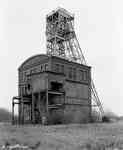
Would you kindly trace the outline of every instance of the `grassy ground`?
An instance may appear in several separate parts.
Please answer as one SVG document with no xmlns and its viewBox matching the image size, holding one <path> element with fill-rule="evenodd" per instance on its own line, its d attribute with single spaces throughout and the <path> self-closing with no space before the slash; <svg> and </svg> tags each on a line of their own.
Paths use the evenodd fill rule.
<svg viewBox="0 0 123 150">
<path fill-rule="evenodd" d="M 32 149 L 43 150 L 80 150 L 84 149 L 97 150 L 105 150 L 102 148 L 107 147 L 107 150 L 113 148 L 111 149 L 116 148 L 123 149 L 123 122 L 117 122 L 119 123 L 99 124 L 82 124 L 84 125 L 76 124 L 67 125 L 47 126 L 41 126 L 37 125 L 33 126 L 34 125 L 17 126 L 13 126 L 9 124 L 5 123 L 0 123 L 0 147 L 4 144 L 8 143 L 13 145 L 14 144 L 22 144 L 30 146 Z"/>
</svg>

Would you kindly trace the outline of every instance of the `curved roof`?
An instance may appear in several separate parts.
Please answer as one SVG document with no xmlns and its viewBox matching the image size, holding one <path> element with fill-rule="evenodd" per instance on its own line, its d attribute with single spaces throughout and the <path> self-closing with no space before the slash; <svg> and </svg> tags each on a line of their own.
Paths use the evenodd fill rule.
<svg viewBox="0 0 123 150">
<path fill-rule="evenodd" d="M 41 62 L 43 60 L 48 58 L 49 57 L 45 54 L 39 54 L 32 56 L 27 59 L 22 63 L 18 69 L 21 70 L 19 69 L 23 69 L 28 66 Z"/>
</svg>

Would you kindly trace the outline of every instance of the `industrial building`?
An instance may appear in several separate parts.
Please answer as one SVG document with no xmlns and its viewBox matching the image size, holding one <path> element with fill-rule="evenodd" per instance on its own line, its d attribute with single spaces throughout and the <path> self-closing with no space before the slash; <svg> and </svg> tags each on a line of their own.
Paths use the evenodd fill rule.
<svg viewBox="0 0 123 150">
<path fill-rule="evenodd" d="M 74 16 L 61 7 L 46 16 L 46 33 L 47 53 L 33 56 L 24 61 L 18 70 L 19 79 L 18 84 L 18 96 L 14 97 L 12 103 L 13 121 L 14 123 L 14 108 L 15 104 L 18 104 L 19 112 L 19 123 L 39 123 L 44 124 L 67 123 L 76 123 L 89 122 L 91 118 L 92 100 L 92 91 L 96 99 L 97 105 L 101 107 L 100 102 L 96 96 L 96 92 L 93 83 L 91 79 L 91 66 L 86 65 L 84 56 L 82 54 L 80 47 L 78 43 L 74 29 Z"/>
<path fill-rule="evenodd" d="M 71 117 L 69 121 L 74 122 L 83 121 L 81 120 L 88 122 L 91 114 L 91 97 L 90 84 L 91 78 L 90 67 L 82 65 L 54 56 L 41 55 L 37 55 L 35 56 L 30 58 L 25 61 L 19 68 L 19 96 L 22 97 L 22 102 L 19 106 L 19 113 L 21 121 L 27 121 L 27 120 L 35 123 L 39 123 L 41 122 L 43 117 L 51 117 L 51 119 L 55 112 L 56 114 L 60 113 L 60 118 L 62 114 L 63 115 L 68 118 Z"/>
</svg>

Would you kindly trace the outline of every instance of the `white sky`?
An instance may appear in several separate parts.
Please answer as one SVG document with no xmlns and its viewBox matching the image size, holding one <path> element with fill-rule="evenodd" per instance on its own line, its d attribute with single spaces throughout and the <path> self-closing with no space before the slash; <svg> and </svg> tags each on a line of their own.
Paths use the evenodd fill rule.
<svg viewBox="0 0 123 150">
<path fill-rule="evenodd" d="M 0 0 L 0 66 L 1 73 L 0 78 L 0 106 L 11 110 L 11 101 L 12 97 L 17 95 L 18 89 L 17 90 L 18 82 L 18 74 L 17 69 L 22 62 L 29 57 L 33 55 L 41 53 L 45 53 L 46 49 L 45 34 L 45 18 L 46 14 L 59 6 L 65 8 L 70 12 L 75 14 L 75 28 L 79 42 L 89 65 L 93 66 L 92 67 L 92 73 L 94 80 L 96 86 L 101 100 L 105 108 L 110 110 L 120 115 L 123 115 L 123 94 L 122 90 L 123 76 L 123 67 L 122 69 L 123 61 L 122 57 L 123 53 L 123 12 L 123 0 L 73 0 L 33 0 Z"/>
</svg>

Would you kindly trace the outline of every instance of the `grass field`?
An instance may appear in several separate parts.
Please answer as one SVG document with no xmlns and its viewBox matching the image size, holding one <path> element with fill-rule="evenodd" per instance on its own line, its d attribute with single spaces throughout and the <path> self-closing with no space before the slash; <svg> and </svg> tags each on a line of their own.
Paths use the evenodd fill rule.
<svg viewBox="0 0 123 150">
<path fill-rule="evenodd" d="M 84 149 L 97 150 L 103 150 L 106 148 L 107 150 L 114 149 L 123 149 L 123 122 L 117 122 L 119 123 L 98 124 L 78 124 L 50 126 L 44 126 L 38 125 L 32 126 L 34 125 L 17 126 L 13 126 L 9 124 L 5 123 L 0 123 L 0 146 L 1 146 L 7 143 L 12 145 L 15 144 L 21 144 L 26 145 L 32 148 L 32 149 L 43 150 L 80 150 Z"/>
</svg>

